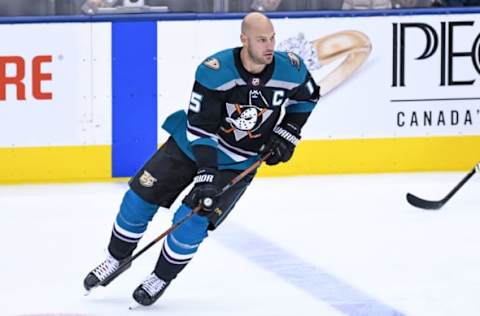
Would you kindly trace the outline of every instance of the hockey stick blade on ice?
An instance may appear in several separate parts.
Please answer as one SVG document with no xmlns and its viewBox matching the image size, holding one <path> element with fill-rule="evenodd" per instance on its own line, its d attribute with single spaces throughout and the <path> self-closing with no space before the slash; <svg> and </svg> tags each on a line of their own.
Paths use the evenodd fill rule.
<svg viewBox="0 0 480 316">
<path fill-rule="evenodd" d="M 199 205 L 189 212 L 186 216 L 176 223 L 172 224 L 169 228 L 158 236 L 134 255 L 120 265 L 118 269 L 119 273 L 114 273 L 112 274 L 97 285 L 96 287 L 101 286 L 105 286 L 118 277 L 122 273 L 126 270 L 127 266 L 131 264 L 133 261 L 150 248 L 159 241 L 172 232 L 177 228 L 184 223 L 200 210 L 201 206 Z M 241 180 L 248 174 L 256 169 L 273 154 L 271 153 L 267 153 L 249 167 L 243 171 L 234 178 L 227 184 L 225 185 L 217 196 L 220 196 Z"/>
<path fill-rule="evenodd" d="M 437 210 L 444 206 L 464 184 L 477 172 L 480 172 L 480 163 L 477 163 L 472 169 L 443 199 L 435 201 L 422 199 L 410 193 L 407 193 L 406 198 L 409 203 L 413 206 L 424 209 L 429 210 Z"/>
</svg>

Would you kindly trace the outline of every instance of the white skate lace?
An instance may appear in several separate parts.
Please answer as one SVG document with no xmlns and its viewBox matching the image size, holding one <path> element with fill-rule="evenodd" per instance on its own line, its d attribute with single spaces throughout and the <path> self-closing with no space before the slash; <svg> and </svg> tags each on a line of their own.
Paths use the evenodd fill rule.
<svg viewBox="0 0 480 316">
<path fill-rule="evenodd" d="M 152 297 L 156 295 L 158 293 L 165 287 L 166 283 L 166 282 L 159 278 L 153 273 L 152 274 L 148 276 L 146 280 L 142 283 L 142 286 L 147 293 Z"/>
<path fill-rule="evenodd" d="M 293 52 L 298 55 L 303 59 L 308 70 L 312 71 L 320 68 L 321 66 L 318 61 L 317 53 L 311 42 L 305 39 L 304 33 L 300 33 L 295 37 L 291 37 L 286 39 L 278 44 L 277 49 L 279 51 Z"/>
<path fill-rule="evenodd" d="M 108 253 L 106 259 L 100 265 L 95 268 L 92 272 L 101 282 L 117 270 L 119 266 L 119 261 L 114 258 Z"/>
</svg>

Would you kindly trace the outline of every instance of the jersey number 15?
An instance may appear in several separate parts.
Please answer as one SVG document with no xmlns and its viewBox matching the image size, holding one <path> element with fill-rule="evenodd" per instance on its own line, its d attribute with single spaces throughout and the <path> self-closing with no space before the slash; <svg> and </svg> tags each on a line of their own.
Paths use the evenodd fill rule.
<svg viewBox="0 0 480 316">
<path fill-rule="evenodd" d="M 189 105 L 189 109 L 192 111 L 197 113 L 200 112 L 201 107 L 201 103 L 203 99 L 203 95 L 199 94 L 195 92 L 192 92 L 192 93 Z"/>
</svg>

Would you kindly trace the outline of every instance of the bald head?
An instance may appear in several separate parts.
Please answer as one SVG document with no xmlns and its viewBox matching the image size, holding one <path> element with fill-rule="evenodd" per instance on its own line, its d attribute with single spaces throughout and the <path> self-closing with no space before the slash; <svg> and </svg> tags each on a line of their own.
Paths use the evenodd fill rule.
<svg viewBox="0 0 480 316">
<path fill-rule="evenodd" d="M 247 36 L 251 36 L 252 33 L 273 33 L 273 26 L 269 18 L 263 14 L 258 12 L 253 12 L 246 15 L 242 21 L 241 26 L 241 33 Z"/>
<path fill-rule="evenodd" d="M 261 13 L 255 12 L 246 15 L 242 21 L 240 39 L 242 43 L 241 58 L 243 64 L 246 69 L 252 73 L 258 73 L 265 68 L 265 66 L 273 61 L 274 48 L 275 44 L 275 34 L 273 26 L 269 18 Z"/>
</svg>

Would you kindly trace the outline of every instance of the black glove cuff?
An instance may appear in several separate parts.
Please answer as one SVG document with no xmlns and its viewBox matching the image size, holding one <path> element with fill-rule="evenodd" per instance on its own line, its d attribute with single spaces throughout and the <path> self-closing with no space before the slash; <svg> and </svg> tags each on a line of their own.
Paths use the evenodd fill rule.
<svg viewBox="0 0 480 316">
<path fill-rule="evenodd" d="M 289 123 L 287 123 L 283 126 L 279 125 L 280 126 L 276 126 L 273 130 L 274 133 L 290 143 L 294 146 L 296 146 L 300 140 L 301 138 L 299 128 L 293 124 Z"/>
<path fill-rule="evenodd" d="M 215 180 L 216 177 L 217 169 L 213 168 L 202 168 L 198 170 L 196 175 L 193 180 L 194 185 L 205 184 L 214 184 L 216 179 Z"/>
</svg>

